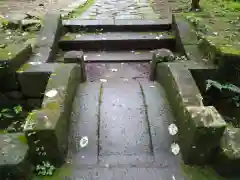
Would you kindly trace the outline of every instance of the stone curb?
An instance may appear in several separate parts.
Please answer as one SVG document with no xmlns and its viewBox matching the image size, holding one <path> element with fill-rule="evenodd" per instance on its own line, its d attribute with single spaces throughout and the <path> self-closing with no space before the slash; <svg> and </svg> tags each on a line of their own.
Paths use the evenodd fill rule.
<svg viewBox="0 0 240 180">
<path fill-rule="evenodd" d="M 25 124 L 24 131 L 26 135 L 30 149 L 30 155 L 31 159 L 35 164 L 45 160 L 56 166 L 60 166 L 63 162 L 67 151 L 68 141 L 68 128 L 72 104 L 73 99 L 79 82 L 81 77 L 81 69 L 79 65 L 73 64 L 51 64 L 49 70 L 52 71 L 46 87 L 45 93 L 41 109 L 32 111 L 32 117 L 27 119 Z M 45 156 L 40 156 L 36 150 L 39 146 L 43 146 L 44 150 Z M 28 72 L 33 71 L 36 68 L 38 72 L 40 68 L 36 67 L 32 67 L 33 69 L 28 69 Z M 48 97 L 46 94 L 52 91 L 53 93 L 52 97 Z M 48 64 L 43 65 L 48 67 Z M 37 140 L 39 143 L 35 144 Z"/>
<path fill-rule="evenodd" d="M 176 123 L 179 128 L 179 141 L 183 159 L 186 164 L 196 164 L 203 165 L 209 163 L 214 152 L 217 147 L 219 146 L 222 135 L 226 126 L 226 122 L 222 118 L 215 108 L 216 107 L 210 106 L 202 106 L 202 97 L 198 88 L 190 72 L 187 67 L 182 64 L 178 63 L 162 63 L 157 65 L 157 81 L 161 83 L 165 87 L 169 101 L 177 118 Z"/>
<path fill-rule="evenodd" d="M 37 37 L 37 41 L 35 45 L 34 52 L 34 53 L 28 62 L 33 63 L 41 63 L 52 62 L 55 60 L 56 54 L 58 47 L 58 40 L 59 40 L 62 33 L 63 28 L 62 27 L 62 22 L 61 17 L 59 13 L 47 13 L 45 16 L 43 26 L 41 29 L 39 36 Z"/>
</svg>

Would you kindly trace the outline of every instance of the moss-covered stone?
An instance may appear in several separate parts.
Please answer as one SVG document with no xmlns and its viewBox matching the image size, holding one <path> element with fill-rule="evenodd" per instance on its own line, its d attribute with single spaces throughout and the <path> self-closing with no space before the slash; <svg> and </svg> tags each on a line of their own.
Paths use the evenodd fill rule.
<svg viewBox="0 0 240 180">
<path fill-rule="evenodd" d="M 174 56 L 172 52 L 168 49 L 157 49 L 159 50 L 154 50 L 153 52 L 151 65 L 150 76 L 151 77 L 149 77 L 151 81 L 154 81 L 155 77 L 157 64 L 163 62 L 169 62 L 174 61 Z"/>
<path fill-rule="evenodd" d="M 169 63 L 162 63 L 157 65 L 157 81 L 163 84 L 166 90 L 170 103 L 177 118 L 176 123 L 179 128 L 179 138 L 181 150 L 183 157 L 185 163 L 190 164 L 203 164 L 208 163 L 211 159 L 212 154 L 219 145 L 222 134 L 226 125 L 225 121 L 223 120 L 214 107 L 204 107 L 202 100 L 203 99 L 191 74 L 189 70 L 183 64 Z"/>
<path fill-rule="evenodd" d="M 74 64 L 59 64 L 50 77 L 45 91 L 45 95 L 42 104 L 42 108 L 38 110 L 32 112 L 28 118 L 25 125 L 24 130 L 27 135 L 27 138 L 30 145 L 30 151 L 31 157 L 35 163 L 39 163 L 43 160 L 47 160 L 56 165 L 60 165 L 63 161 L 66 154 L 67 147 L 68 131 L 68 126 L 72 103 L 75 92 L 78 84 L 81 78 L 81 67 Z M 40 156 L 36 150 L 39 146 L 42 147 L 44 152 L 40 152 Z M 46 154 L 43 157 L 41 153 Z M 39 142 L 36 144 L 35 142 Z"/>
<path fill-rule="evenodd" d="M 24 133 L 12 133 L 10 134 L 0 134 L 0 152 L 1 150 L 0 157 L 0 179 L 29 179 L 33 170 L 33 166 L 29 163 L 28 159 L 28 146 L 27 144 L 22 142 L 21 140 L 24 135 Z"/>
<path fill-rule="evenodd" d="M 0 49 L 0 77 L 5 75 L 8 73 L 14 72 L 16 70 L 26 62 L 30 56 L 32 52 L 32 50 L 31 45 L 13 44 L 14 45 L 10 45 L 3 49 Z"/>
<path fill-rule="evenodd" d="M 235 128 L 231 126 L 228 126 L 225 130 L 225 131 L 221 140 L 220 147 L 220 154 L 217 156 L 216 157 L 215 167 L 217 171 L 221 174 L 226 176 L 233 175 L 240 175 L 239 169 L 240 163 L 240 128 Z"/>
</svg>

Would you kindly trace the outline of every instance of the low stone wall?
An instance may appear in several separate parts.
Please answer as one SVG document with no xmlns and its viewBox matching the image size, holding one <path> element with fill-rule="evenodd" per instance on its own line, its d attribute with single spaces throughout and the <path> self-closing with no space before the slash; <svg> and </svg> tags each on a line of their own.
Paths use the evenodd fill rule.
<svg viewBox="0 0 240 180">
<path fill-rule="evenodd" d="M 226 123 L 213 106 L 204 106 L 202 102 L 202 98 L 203 99 L 191 74 L 187 67 L 183 64 L 175 63 L 162 63 L 157 65 L 157 81 L 161 83 L 165 88 L 171 105 L 176 116 L 176 123 L 179 128 L 179 141 L 183 159 L 186 164 L 196 164 L 203 165 L 211 162 L 213 153 L 219 147 L 221 138 L 226 126 Z"/>
<path fill-rule="evenodd" d="M 46 160 L 56 166 L 60 165 L 64 160 L 67 150 L 68 129 L 69 121 L 73 98 L 74 98 L 76 89 L 81 78 L 81 69 L 79 65 L 73 64 L 55 64 L 50 77 L 48 83 L 46 87 L 45 93 L 41 109 L 35 110 L 31 113 L 27 119 L 24 129 L 28 142 L 30 149 L 30 155 L 31 159 L 34 163 L 38 163 L 44 160 Z M 41 152 L 37 151 L 40 147 L 43 147 Z M 43 65 L 47 67 L 47 64 Z M 28 71 L 31 71 L 31 67 Z"/>
</svg>

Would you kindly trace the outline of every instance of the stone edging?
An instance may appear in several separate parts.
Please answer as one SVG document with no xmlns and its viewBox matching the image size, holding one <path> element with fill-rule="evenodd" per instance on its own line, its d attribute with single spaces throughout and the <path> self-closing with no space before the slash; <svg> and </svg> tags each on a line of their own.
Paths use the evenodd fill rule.
<svg viewBox="0 0 240 180">
<path fill-rule="evenodd" d="M 169 101 L 171 105 L 176 116 L 176 123 L 179 128 L 179 142 L 184 162 L 187 164 L 199 164 L 201 165 L 209 163 L 216 148 L 219 147 L 220 141 L 224 131 L 227 124 L 213 106 L 203 106 L 202 101 L 202 97 L 196 84 L 187 66 L 183 64 L 177 63 L 160 63 L 157 67 L 157 81 L 161 83 L 165 87 Z"/>
<path fill-rule="evenodd" d="M 34 163 L 38 163 L 44 160 L 48 160 L 52 164 L 56 166 L 60 165 L 63 161 L 67 151 L 68 140 L 67 138 L 69 121 L 72 104 L 73 99 L 79 82 L 81 77 L 81 69 L 79 65 L 73 64 L 44 64 L 42 65 L 29 67 L 25 72 L 31 76 L 31 73 L 38 72 L 44 73 L 51 74 L 47 83 L 44 97 L 41 109 L 35 110 L 32 113 L 31 118 L 27 118 L 26 123 L 24 129 L 28 142 L 30 150 L 30 156 Z M 38 153 L 40 153 L 35 149 L 39 146 L 43 146 L 46 156 L 39 157 Z M 49 98 L 46 94 L 50 91 L 56 92 L 55 96 Z M 42 67 L 46 65 L 46 68 Z M 36 140 L 38 142 L 36 145 Z"/>
</svg>

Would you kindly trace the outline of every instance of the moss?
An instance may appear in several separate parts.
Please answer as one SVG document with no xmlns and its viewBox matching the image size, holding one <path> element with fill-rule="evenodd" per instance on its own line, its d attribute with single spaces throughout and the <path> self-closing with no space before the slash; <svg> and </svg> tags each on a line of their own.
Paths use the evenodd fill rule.
<svg viewBox="0 0 240 180">
<path fill-rule="evenodd" d="M 25 71 L 31 67 L 31 64 L 26 63 L 20 67 L 17 71 L 19 73 L 21 73 Z"/>
<path fill-rule="evenodd" d="M 203 167 L 197 166 L 192 166 L 184 165 L 183 163 L 182 168 L 183 172 L 186 177 L 190 179 L 188 180 L 226 180 L 224 179 L 217 174 L 216 173 L 212 168 L 207 166 Z"/>
<path fill-rule="evenodd" d="M 221 52 L 228 54 L 230 54 L 239 55 L 240 57 L 240 51 L 239 47 L 238 49 L 230 45 L 231 46 L 221 46 L 220 48 Z"/>
<path fill-rule="evenodd" d="M 0 130 L 0 134 L 6 134 L 8 132 L 5 130 Z"/>
<path fill-rule="evenodd" d="M 74 34 L 68 34 L 64 36 L 60 39 L 67 41 L 74 40 L 74 38 L 77 36 Z"/>
<path fill-rule="evenodd" d="M 20 135 L 19 137 L 18 135 L 18 139 L 21 143 L 25 144 L 29 144 L 27 142 L 27 139 L 25 135 Z"/>
<path fill-rule="evenodd" d="M 70 177 L 72 176 L 73 172 L 72 172 L 73 170 L 72 165 L 68 164 L 63 165 L 61 168 L 57 168 L 53 175 L 53 176 L 46 177 L 38 176 L 33 177 L 33 180 L 64 180 L 70 178 L 68 179 L 72 179 Z"/>
<path fill-rule="evenodd" d="M 18 54 L 19 49 L 19 45 L 13 44 L 15 45 L 9 45 L 2 49 L 0 49 L 0 61 L 2 60 L 6 61 L 4 60 L 9 60 L 15 56 L 16 56 L 17 52 Z"/>
<path fill-rule="evenodd" d="M 88 1 L 84 4 L 75 9 L 73 12 L 68 15 L 69 16 L 64 17 L 64 19 L 68 19 L 78 17 L 84 13 L 90 6 L 92 6 L 95 1 L 96 0 L 86 0 Z"/>
</svg>

